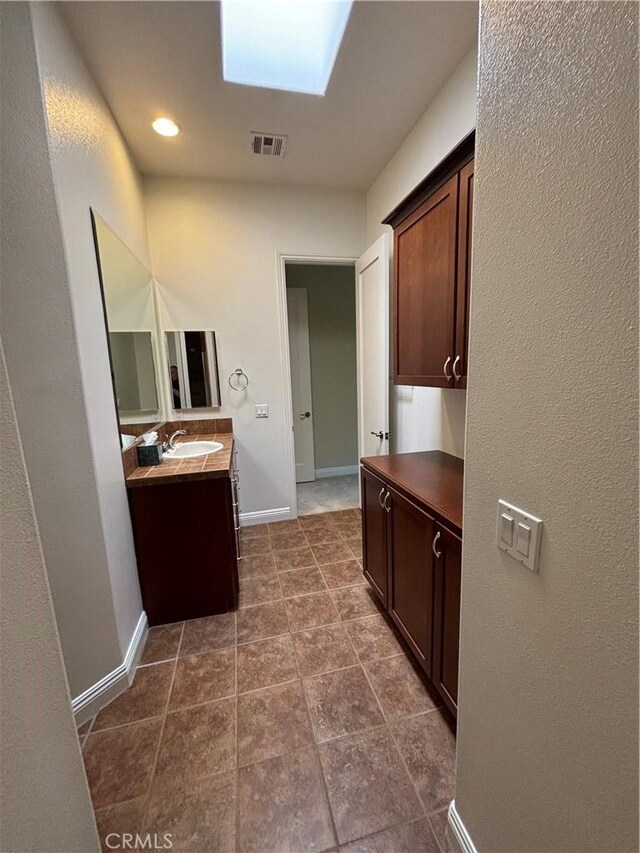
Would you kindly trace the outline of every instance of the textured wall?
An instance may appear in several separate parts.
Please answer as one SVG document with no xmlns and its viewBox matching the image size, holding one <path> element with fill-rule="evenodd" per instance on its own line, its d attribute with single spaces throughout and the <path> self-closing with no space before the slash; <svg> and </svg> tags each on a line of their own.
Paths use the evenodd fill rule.
<svg viewBox="0 0 640 853">
<path fill-rule="evenodd" d="M 49 145 L 55 193 L 64 246 L 84 404 L 83 418 L 90 445 L 87 494 L 97 501 L 100 529 L 91 535 L 95 559 L 78 567 L 82 573 L 73 582 L 89 596 L 95 574 L 107 574 L 110 590 L 109 598 L 96 603 L 98 607 L 111 609 L 116 620 L 121 662 L 130 642 L 142 610 L 130 519 L 123 477 L 118 432 L 109 367 L 107 343 L 89 210 L 92 206 L 146 267 L 150 267 L 146 223 L 140 177 L 114 120 L 61 19 L 55 3 L 33 3 L 31 9 L 38 62 L 46 112 Z M 84 677 L 85 688 L 107 673 L 97 672 L 93 662 L 96 650 L 95 634 L 75 654 L 86 657 L 85 670 L 95 673 Z M 69 674 L 74 697 L 81 686 L 76 673 Z M 69 619 L 78 622 L 77 609 L 68 608 Z M 91 622 L 93 612 L 84 610 L 82 616 Z"/>
<path fill-rule="evenodd" d="M 291 431 L 290 402 L 285 399 L 282 376 L 283 362 L 289 356 L 281 349 L 278 328 L 279 296 L 277 274 L 277 251 L 293 254 L 357 258 L 364 249 L 364 195 L 350 192 L 227 182 L 150 178 L 144 182 L 154 277 L 158 280 L 163 328 L 185 329 L 202 328 L 216 330 L 222 397 L 220 416 L 233 418 L 242 478 L 241 505 L 243 513 L 289 507 L 286 442 Z M 231 391 L 226 380 L 237 366 L 245 370 L 251 382 L 246 395 Z M 253 405 L 267 402 L 270 406 L 270 419 L 255 419 Z"/>
<path fill-rule="evenodd" d="M 119 665 L 122 659 L 102 531 L 72 305 L 49 156 L 45 122 L 30 13 L 34 10 L 23 3 L 4 3 L 0 8 L 2 16 L 2 79 L 1 164 L 2 169 L 1 326 L 7 362 L 61 639 L 72 695 L 76 695 Z M 98 288 L 97 279 L 85 282 Z"/>
<path fill-rule="evenodd" d="M 477 51 L 475 45 L 434 99 L 367 193 L 367 245 L 371 245 L 385 230 L 391 232 L 390 227 L 381 225 L 382 219 L 475 127 Z M 458 456 L 464 456 L 464 439 L 466 391 L 403 386 L 391 386 L 392 449 L 401 452 L 429 449 L 440 449 Z"/>
<path fill-rule="evenodd" d="M 0 800 L 1 850 L 6 851 L 79 851 L 100 850 L 74 721 L 43 558 L 6 370 L 3 351 L 0 344 L 0 451 L 3 462 L 0 512 L 2 533 L 0 559 L 2 595 L 0 599 L 0 717 Z"/>
<path fill-rule="evenodd" d="M 316 469 L 357 465 L 358 458 L 355 282 L 354 267 L 327 265 L 323 266 L 287 264 L 287 286 L 306 288 L 308 301 L 315 460 Z"/>
<path fill-rule="evenodd" d="M 456 806 L 479 851 L 629 851 L 638 849 L 638 553 L 637 510 L 638 388 L 637 330 L 638 120 L 637 3 L 538 3 L 485 1 L 481 10 L 477 164 L 465 489 L 460 704 Z M 494 545 L 497 498 L 506 498 L 540 516 L 545 524 L 538 575 L 530 574 Z"/>
</svg>

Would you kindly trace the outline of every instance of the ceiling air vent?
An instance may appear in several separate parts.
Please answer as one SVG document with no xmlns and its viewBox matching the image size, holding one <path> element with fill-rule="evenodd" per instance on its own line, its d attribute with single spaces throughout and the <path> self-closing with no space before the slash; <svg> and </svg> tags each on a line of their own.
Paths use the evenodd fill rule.
<svg viewBox="0 0 640 853">
<path fill-rule="evenodd" d="M 285 152 L 287 136 L 265 133 L 251 132 L 251 150 L 253 154 L 275 157 L 283 157 Z"/>
</svg>

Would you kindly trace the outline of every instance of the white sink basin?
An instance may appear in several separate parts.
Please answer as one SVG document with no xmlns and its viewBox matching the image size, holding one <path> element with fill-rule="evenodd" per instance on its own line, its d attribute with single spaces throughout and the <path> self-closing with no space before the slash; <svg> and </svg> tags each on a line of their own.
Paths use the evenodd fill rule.
<svg viewBox="0 0 640 853">
<path fill-rule="evenodd" d="M 223 448 L 223 444 L 215 441 L 195 441 L 191 442 L 183 442 L 175 445 L 175 449 L 164 452 L 164 458 L 177 459 L 192 458 L 216 452 Z"/>
</svg>

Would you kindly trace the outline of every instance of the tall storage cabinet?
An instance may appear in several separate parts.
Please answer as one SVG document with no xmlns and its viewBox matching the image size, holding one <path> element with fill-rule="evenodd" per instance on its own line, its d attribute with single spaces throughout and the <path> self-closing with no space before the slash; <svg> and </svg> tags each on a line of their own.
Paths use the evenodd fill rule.
<svg viewBox="0 0 640 853">
<path fill-rule="evenodd" d="M 474 153 L 475 136 L 472 132 L 384 221 L 394 228 L 394 384 L 449 388 L 466 388 L 466 376 L 473 197 Z"/>
</svg>

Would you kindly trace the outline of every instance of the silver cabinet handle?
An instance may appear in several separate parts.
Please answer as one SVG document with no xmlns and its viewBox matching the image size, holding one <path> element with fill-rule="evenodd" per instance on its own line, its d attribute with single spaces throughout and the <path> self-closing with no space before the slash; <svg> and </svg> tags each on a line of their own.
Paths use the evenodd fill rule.
<svg viewBox="0 0 640 853">
<path fill-rule="evenodd" d="M 456 368 L 461 358 L 459 355 L 456 355 L 452 368 L 453 374 L 456 380 L 459 380 L 462 376 L 457 372 Z"/>
<path fill-rule="evenodd" d="M 380 491 L 378 499 L 381 507 L 384 508 L 383 498 L 382 497 L 385 491 L 384 485 Z"/>
<path fill-rule="evenodd" d="M 451 381 L 452 377 L 447 371 L 449 365 L 451 361 L 451 356 L 448 356 L 443 366 L 443 371 L 444 375 L 448 382 Z"/>
<path fill-rule="evenodd" d="M 442 552 L 437 550 L 436 545 L 441 535 L 439 530 L 435 535 L 432 544 L 432 550 L 436 558 L 440 559 Z"/>
<path fill-rule="evenodd" d="M 384 500 L 383 504 L 383 508 L 388 512 L 390 512 L 391 507 L 390 506 L 387 502 L 390 497 L 390 494 L 387 490 Z"/>
</svg>

